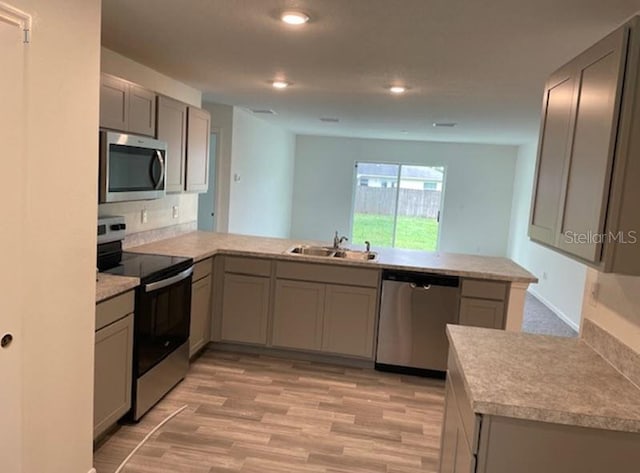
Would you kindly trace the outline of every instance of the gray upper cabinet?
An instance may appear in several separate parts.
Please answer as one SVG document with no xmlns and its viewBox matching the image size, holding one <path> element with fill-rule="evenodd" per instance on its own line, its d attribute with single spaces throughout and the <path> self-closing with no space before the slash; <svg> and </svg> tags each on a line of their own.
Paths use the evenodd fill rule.
<svg viewBox="0 0 640 473">
<path fill-rule="evenodd" d="M 135 134 L 155 136 L 156 132 L 156 94 L 140 87 L 132 84 L 129 89 L 129 122 L 128 131 Z"/>
<path fill-rule="evenodd" d="M 122 79 L 106 74 L 102 74 L 100 90 L 100 127 L 140 135 L 155 136 L 156 128 L 156 94 L 143 88 Z"/>
<path fill-rule="evenodd" d="M 187 163 L 186 176 L 186 191 L 191 192 L 206 192 L 208 188 L 209 162 L 210 132 L 211 117 L 208 111 L 189 106 L 187 112 L 187 136 L 186 159 Z"/>
<path fill-rule="evenodd" d="M 128 129 L 129 114 L 128 100 L 129 94 L 128 90 L 129 86 L 127 82 L 112 76 L 103 73 L 101 77 L 100 94 L 100 126 L 104 128 L 125 131 Z"/>
<path fill-rule="evenodd" d="M 549 80 L 546 87 L 542 114 L 543 118 L 539 148 L 539 153 L 532 204 L 529 234 L 535 240 L 551 245 L 555 244 L 557 219 L 563 185 L 562 181 L 566 151 L 568 144 L 573 104 L 572 99 L 575 79 L 571 76 L 572 68 L 565 66 L 554 74 Z"/>
<path fill-rule="evenodd" d="M 640 245 L 635 242 L 640 217 L 633 209 L 639 198 L 636 184 L 640 178 L 640 168 L 632 158 L 640 151 L 640 100 L 638 74 L 640 54 L 639 18 L 635 18 L 555 72 L 547 83 L 544 98 L 540 140 L 530 219 L 529 236 L 534 240 L 604 271 L 640 275 Z"/>
<path fill-rule="evenodd" d="M 167 97 L 159 96 L 157 104 L 157 138 L 167 143 L 166 184 L 166 188 L 167 192 L 182 192 L 185 187 L 186 165 L 186 144 L 187 122 L 187 105 L 183 103 Z"/>
</svg>

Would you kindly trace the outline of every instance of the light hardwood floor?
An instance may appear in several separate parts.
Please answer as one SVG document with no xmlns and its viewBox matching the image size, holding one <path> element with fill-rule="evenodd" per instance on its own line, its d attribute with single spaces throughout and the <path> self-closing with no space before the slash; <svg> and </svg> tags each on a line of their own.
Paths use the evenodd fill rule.
<svg viewBox="0 0 640 473">
<path fill-rule="evenodd" d="M 306 473 L 412 473 L 437 471 L 444 400 L 444 385 L 443 381 L 382 373 L 368 369 L 351 368 L 322 363 L 298 361 L 262 356 L 221 352 L 208 350 L 193 364 L 186 378 L 136 425 L 121 427 L 96 450 L 94 461 L 98 473 L 113 473 L 119 464 L 145 435 L 167 415 L 187 403 L 189 407 L 157 432 L 133 458 L 124 470 L 128 473 L 169 472 L 216 473 L 221 472 L 283 473 L 287 472 Z"/>
</svg>

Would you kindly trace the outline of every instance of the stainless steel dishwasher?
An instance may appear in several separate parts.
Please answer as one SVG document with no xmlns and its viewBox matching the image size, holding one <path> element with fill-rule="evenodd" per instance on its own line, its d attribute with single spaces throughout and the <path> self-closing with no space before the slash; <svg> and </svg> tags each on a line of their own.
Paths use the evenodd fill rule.
<svg viewBox="0 0 640 473">
<path fill-rule="evenodd" d="M 443 377 L 447 367 L 448 341 L 446 335 L 446 324 L 458 323 L 459 289 L 459 278 L 450 276 L 404 272 L 384 271 L 383 276 L 375 369 L 386 371 L 395 371 L 439 377 Z"/>
</svg>

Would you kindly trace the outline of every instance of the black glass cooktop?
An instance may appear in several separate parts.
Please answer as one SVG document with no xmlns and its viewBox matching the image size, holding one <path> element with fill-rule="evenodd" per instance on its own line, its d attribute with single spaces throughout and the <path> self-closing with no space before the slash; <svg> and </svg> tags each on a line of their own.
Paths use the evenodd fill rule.
<svg viewBox="0 0 640 473">
<path fill-rule="evenodd" d="M 131 252 L 123 252 L 120 264 L 103 272 L 117 275 L 135 277 L 140 278 L 142 283 L 148 283 L 164 279 L 173 275 L 177 274 L 193 265 L 193 259 L 191 258 L 162 255 L 137 253 Z"/>
</svg>

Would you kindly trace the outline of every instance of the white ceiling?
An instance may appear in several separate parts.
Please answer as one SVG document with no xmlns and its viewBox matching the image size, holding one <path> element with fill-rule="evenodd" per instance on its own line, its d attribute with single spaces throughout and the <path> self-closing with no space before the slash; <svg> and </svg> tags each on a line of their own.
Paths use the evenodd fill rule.
<svg viewBox="0 0 640 473">
<path fill-rule="evenodd" d="M 548 74 L 640 10 L 640 0 L 203 0 L 103 0 L 103 45 L 202 90 L 206 100 L 255 109 L 274 109 L 278 115 L 266 118 L 297 133 L 399 139 L 518 144 L 536 139 L 543 83 Z M 277 20 L 279 11 L 293 6 L 309 13 L 313 20 L 303 27 L 290 27 Z M 391 96 L 383 87 L 396 81 L 408 84 L 412 89 L 403 96 Z M 283 77 L 295 84 L 287 90 L 276 91 L 268 81 Z M 433 128 L 432 122 L 458 122 L 454 129 Z M 320 117 L 339 117 L 340 123 L 321 123 Z"/>
</svg>

